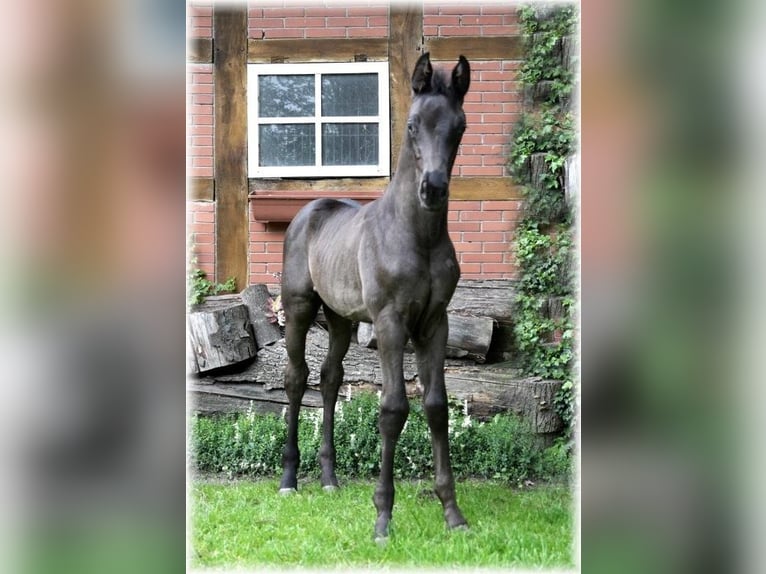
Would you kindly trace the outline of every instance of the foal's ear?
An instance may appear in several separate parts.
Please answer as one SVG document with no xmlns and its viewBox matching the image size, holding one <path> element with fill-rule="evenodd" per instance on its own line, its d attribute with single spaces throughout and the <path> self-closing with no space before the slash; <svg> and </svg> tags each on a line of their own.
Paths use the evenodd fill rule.
<svg viewBox="0 0 766 574">
<path fill-rule="evenodd" d="M 427 52 L 422 54 L 416 63 L 412 77 L 412 88 L 415 94 L 420 94 L 429 91 L 431 85 L 431 81 L 433 73 L 433 69 L 430 62 L 430 54 Z"/>
<path fill-rule="evenodd" d="M 464 97 L 468 90 L 470 85 L 470 67 L 466 58 L 460 54 L 458 63 L 452 71 L 452 88 L 457 98 L 462 102 Z"/>
</svg>

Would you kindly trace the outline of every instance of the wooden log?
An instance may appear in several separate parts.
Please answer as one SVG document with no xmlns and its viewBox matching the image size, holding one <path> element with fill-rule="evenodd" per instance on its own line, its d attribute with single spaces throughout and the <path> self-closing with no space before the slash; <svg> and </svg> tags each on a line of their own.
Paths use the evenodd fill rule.
<svg viewBox="0 0 766 574">
<path fill-rule="evenodd" d="M 482 280 L 460 279 L 447 311 L 459 315 L 469 315 L 490 317 L 499 322 L 512 322 L 514 309 L 514 304 L 517 292 L 515 280 L 502 279 L 490 280 Z"/>
<path fill-rule="evenodd" d="M 249 359 L 255 356 L 256 348 L 251 331 L 247 308 L 244 304 L 236 304 L 215 309 L 193 312 L 188 315 L 188 330 L 191 350 L 196 360 L 196 369 L 192 372 L 204 372 L 221 367 L 233 365 Z M 194 362 L 190 367 L 194 370 Z"/>
<path fill-rule="evenodd" d="M 518 371 L 507 366 L 475 365 L 467 366 L 465 361 L 447 359 L 445 366 L 445 378 L 448 394 L 466 403 L 468 413 L 483 419 L 501 412 L 513 412 L 528 420 L 536 432 L 544 434 L 556 432 L 563 427 L 553 408 L 553 397 L 562 383 L 521 376 Z M 256 360 L 239 373 L 215 374 L 186 383 L 192 409 L 202 413 L 245 411 L 251 408 L 257 412 L 271 412 L 279 414 L 288 403 L 283 382 L 286 353 L 283 339 L 273 345 L 260 349 Z M 381 389 L 382 379 L 377 352 L 358 345 L 352 345 L 344 361 L 344 383 L 340 390 L 341 400 L 363 391 L 377 391 Z M 310 408 L 320 408 L 321 394 L 318 387 L 321 364 L 327 351 L 328 337 L 326 331 L 312 326 L 307 341 L 307 361 L 310 371 L 308 388 L 304 396 L 303 405 Z M 403 368 L 407 395 L 412 398 L 420 397 L 422 393 L 417 377 L 417 363 L 413 354 L 405 354 Z"/>
<path fill-rule="evenodd" d="M 491 343 L 494 324 L 493 318 L 487 317 L 462 316 L 448 313 L 448 320 L 449 328 L 447 344 L 447 356 L 455 358 L 469 358 L 481 363 L 486 361 L 486 357 Z M 360 345 L 369 348 L 377 348 L 377 340 L 373 324 L 360 322 L 357 332 L 357 340 Z"/>
<path fill-rule="evenodd" d="M 563 428 L 563 423 L 554 408 L 553 400 L 562 383 L 558 381 L 544 380 L 538 377 L 519 377 L 516 371 L 494 371 L 483 368 L 450 369 L 444 374 L 448 394 L 460 400 L 466 401 L 467 411 L 478 418 L 488 418 L 502 412 L 512 412 L 528 421 L 536 433 L 543 434 L 558 432 Z"/>
<path fill-rule="evenodd" d="M 270 319 L 272 298 L 266 284 L 255 284 L 247 287 L 240 294 L 242 301 L 247 307 L 255 338 L 257 348 L 261 348 L 274 343 L 283 337 L 278 324 Z"/>
</svg>

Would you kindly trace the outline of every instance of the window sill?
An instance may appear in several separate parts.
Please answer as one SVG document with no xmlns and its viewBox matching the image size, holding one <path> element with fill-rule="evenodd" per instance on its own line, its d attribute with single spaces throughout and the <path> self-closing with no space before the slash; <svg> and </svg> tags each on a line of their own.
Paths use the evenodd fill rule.
<svg viewBox="0 0 766 574">
<path fill-rule="evenodd" d="M 290 222 L 301 208 L 313 200 L 324 197 L 333 198 L 349 198 L 364 204 L 374 200 L 383 194 L 379 191 L 356 191 L 346 194 L 336 191 L 323 191 L 311 190 L 309 191 L 262 191 L 249 194 L 248 198 L 250 202 L 253 220 L 261 222 Z"/>
</svg>

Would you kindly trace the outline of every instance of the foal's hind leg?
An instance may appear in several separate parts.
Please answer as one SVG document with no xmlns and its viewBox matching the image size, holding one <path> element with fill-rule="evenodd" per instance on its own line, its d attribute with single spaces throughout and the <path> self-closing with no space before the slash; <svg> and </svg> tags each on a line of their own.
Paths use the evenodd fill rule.
<svg viewBox="0 0 766 574">
<path fill-rule="evenodd" d="M 283 474 L 280 486 L 280 492 L 287 493 L 297 489 L 297 471 L 299 464 L 298 435 L 298 419 L 302 398 L 306 388 L 309 372 L 305 359 L 305 344 L 307 332 L 315 317 L 319 306 L 319 299 L 315 294 L 304 296 L 291 296 L 283 293 L 283 303 L 286 319 L 285 333 L 288 361 L 285 371 L 285 388 L 289 403 L 287 413 L 287 438 L 283 454 Z"/>
<path fill-rule="evenodd" d="M 449 528 L 467 527 L 467 523 L 457 504 L 454 480 L 450 460 L 448 438 L 448 406 L 444 375 L 444 366 L 448 328 L 446 313 L 435 319 L 427 331 L 419 334 L 418 340 L 414 341 L 418 365 L 418 375 L 424 390 L 423 399 L 424 409 L 430 429 L 435 471 L 435 491 L 442 503 L 446 522 Z"/>
<path fill-rule="evenodd" d="M 321 391 L 323 399 L 323 440 L 319 455 L 319 460 L 321 468 L 321 483 L 325 489 L 332 489 L 337 487 L 338 483 L 335 472 L 336 453 L 334 443 L 334 413 L 339 389 L 343 381 L 343 371 L 342 361 L 349 347 L 352 331 L 350 321 L 341 317 L 325 305 L 324 309 L 329 329 L 329 350 L 321 369 Z"/>
</svg>

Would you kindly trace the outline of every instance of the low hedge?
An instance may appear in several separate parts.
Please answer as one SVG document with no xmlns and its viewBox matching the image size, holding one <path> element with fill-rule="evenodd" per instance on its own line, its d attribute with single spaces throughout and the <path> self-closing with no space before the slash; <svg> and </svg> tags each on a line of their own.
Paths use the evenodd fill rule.
<svg viewBox="0 0 766 574">
<path fill-rule="evenodd" d="M 501 414 L 486 422 L 477 421 L 463 412 L 462 404 L 451 402 L 449 421 L 450 448 L 453 470 L 457 478 L 472 477 L 498 479 L 517 484 L 530 479 L 553 480 L 567 479 L 571 468 L 570 447 L 562 439 L 549 448 L 542 448 L 528 425 L 521 419 L 511 414 Z M 190 426 L 189 460 L 192 469 L 205 473 L 222 473 L 232 476 L 278 476 L 281 472 L 281 457 L 286 435 L 286 426 L 283 419 L 274 415 L 263 415 L 250 412 L 218 417 L 193 416 Z M 379 472 L 380 446 L 378 427 L 378 396 L 364 392 L 351 400 L 339 402 L 336 407 L 335 440 L 337 454 L 336 471 L 340 478 L 375 478 Z M 421 402 L 410 401 L 410 414 L 397 446 L 395 469 L 397 478 L 427 478 L 433 476 L 433 467 L 430 437 Z M 300 413 L 299 446 L 301 453 L 300 474 L 305 477 L 319 477 L 318 454 L 321 442 L 322 411 L 304 408 Z"/>
</svg>

